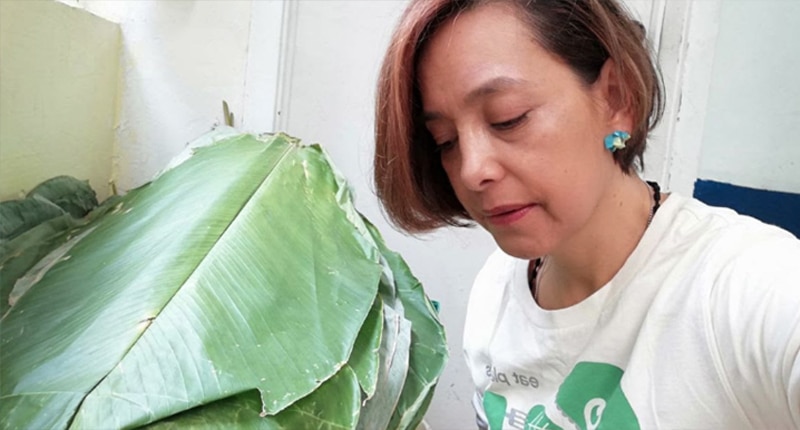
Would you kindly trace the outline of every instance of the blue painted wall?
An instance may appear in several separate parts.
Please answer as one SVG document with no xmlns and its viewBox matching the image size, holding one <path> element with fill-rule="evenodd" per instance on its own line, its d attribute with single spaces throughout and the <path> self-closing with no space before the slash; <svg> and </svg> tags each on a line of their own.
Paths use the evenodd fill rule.
<svg viewBox="0 0 800 430">
<path fill-rule="evenodd" d="M 695 184 L 694 197 L 710 205 L 717 206 L 723 206 L 731 208 L 742 214 L 749 215 L 767 223 L 777 225 L 793 233 L 796 237 L 800 237 L 800 194 L 796 194 L 776 191 L 762 190 L 708 180 L 698 180 Z"/>
</svg>

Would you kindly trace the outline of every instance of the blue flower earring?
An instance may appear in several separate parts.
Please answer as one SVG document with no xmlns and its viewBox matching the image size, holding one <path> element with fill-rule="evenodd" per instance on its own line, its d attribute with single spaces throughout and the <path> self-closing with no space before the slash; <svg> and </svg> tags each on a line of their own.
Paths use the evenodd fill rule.
<svg viewBox="0 0 800 430">
<path fill-rule="evenodd" d="M 627 146 L 625 144 L 630 138 L 630 134 L 624 131 L 617 130 L 610 134 L 605 137 L 604 142 L 606 148 L 612 152 L 614 152 L 619 149 L 623 149 Z"/>
</svg>

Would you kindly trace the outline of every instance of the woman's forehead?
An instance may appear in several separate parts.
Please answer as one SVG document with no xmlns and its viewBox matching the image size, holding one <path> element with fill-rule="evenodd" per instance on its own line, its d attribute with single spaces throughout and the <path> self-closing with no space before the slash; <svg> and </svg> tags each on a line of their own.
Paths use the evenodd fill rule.
<svg viewBox="0 0 800 430">
<path fill-rule="evenodd" d="M 441 26 L 428 41 L 417 66 L 418 84 L 423 93 L 437 92 L 442 87 L 457 91 L 458 95 L 452 94 L 465 103 L 485 95 L 522 85 L 533 85 L 554 73 L 563 73 L 563 62 L 540 45 L 532 36 L 528 25 L 518 17 L 519 10 L 497 3 L 491 3 L 457 15 Z"/>
</svg>

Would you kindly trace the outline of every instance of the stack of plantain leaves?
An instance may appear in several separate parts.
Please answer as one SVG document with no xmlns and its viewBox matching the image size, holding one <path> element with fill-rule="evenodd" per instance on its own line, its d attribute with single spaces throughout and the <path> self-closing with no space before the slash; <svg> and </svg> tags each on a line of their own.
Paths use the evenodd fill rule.
<svg viewBox="0 0 800 430">
<path fill-rule="evenodd" d="M 3 304 L 0 325 L 0 426 L 11 429 L 122 428 L 409 429 L 420 424 L 448 355 L 443 328 L 421 286 L 399 255 L 387 249 L 378 231 L 355 210 L 349 188 L 319 146 L 306 146 L 284 134 L 256 137 L 222 129 L 203 138 L 180 162 L 174 163 L 150 183 L 107 201 L 86 215 L 72 206 L 93 206 L 77 180 L 39 199 L 51 210 L 44 214 L 26 199 L 2 203 L 0 222 L 13 228 L 0 239 L 0 278 Z"/>
</svg>

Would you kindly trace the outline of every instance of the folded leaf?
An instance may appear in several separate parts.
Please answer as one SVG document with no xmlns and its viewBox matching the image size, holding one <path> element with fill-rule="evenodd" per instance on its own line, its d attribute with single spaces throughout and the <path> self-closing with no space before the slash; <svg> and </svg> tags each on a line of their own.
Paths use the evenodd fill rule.
<svg viewBox="0 0 800 430">
<path fill-rule="evenodd" d="M 63 212 L 57 217 L 38 223 L 31 222 L 24 231 L 12 240 L 0 241 L 0 315 L 4 315 L 11 306 L 11 291 L 23 280 L 19 279 L 30 275 L 28 272 L 43 259 L 48 258 L 49 254 L 71 239 L 80 232 L 80 228 L 114 209 L 117 199 L 112 197 L 100 207 L 93 211 L 90 216 L 79 219 Z"/>
<path fill-rule="evenodd" d="M 357 429 L 376 430 L 386 429 L 400 397 L 408 370 L 409 349 L 411 341 L 411 323 L 404 318 L 402 314 L 388 305 L 384 305 L 384 332 L 380 352 L 380 365 L 378 375 L 378 386 L 373 397 L 367 400 L 362 409 Z"/>
<path fill-rule="evenodd" d="M 88 181 L 82 181 L 69 176 L 59 176 L 48 180 L 40 184 L 28 193 L 28 198 L 36 198 L 45 199 L 53 203 L 69 214 L 76 218 L 82 218 L 89 212 L 98 206 L 95 192 L 89 185 Z"/>
<path fill-rule="evenodd" d="M 259 392 L 251 391 L 182 413 L 146 427 L 147 430 L 219 429 L 231 427 L 233 422 L 239 428 L 275 430 L 317 429 L 324 430 L 339 430 L 352 429 L 358 420 L 360 404 L 359 385 L 353 372 L 349 367 L 345 367 L 313 393 L 293 404 L 276 416 L 261 417 L 258 411 L 261 407 Z"/>
<path fill-rule="evenodd" d="M 427 409 L 426 401 L 430 402 L 430 396 L 440 375 L 443 371 L 448 355 L 444 329 L 430 301 L 423 291 L 421 283 L 415 278 L 401 256 L 387 248 L 379 232 L 368 220 L 364 219 L 371 235 L 382 253 L 385 263 L 392 271 L 396 293 L 404 305 L 404 315 L 411 323 L 411 340 L 409 356 L 409 369 L 398 404 L 388 427 L 392 429 L 413 429 L 419 423 L 416 419 L 417 411 Z"/>
<path fill-rule="evenodd" d="M 2 415 L 13 425 L 27 426 L 36 411 L 55 427 L 65 427 L 80 403 L 73 427 L 119 427 L 144 424 L 179 411 L 256 388 L 261 392 L 263 412 L 273 415 L 314 390 L 344 366 L 375 297 L 381 269 L 375 251 L 357 234 L 337 201 L 337 183 L 320 148 L 304 148 L 282 135 L 265 142 L 245 135 L 197 150 L 195 155 L 146 186 L 133 191 L 122 199 L 120 209 L 91 224 L 93 231 L 74 246 L 65 260 L 53 266 L 3 318 L 0 333 L 2 340 Z M 40 406 L 64 402 L 63 412 Z"/>
<path fill-rule="evenodd" d="M 356 374 L 360 385 L 365 395 L 365 399 L 369 399 L 374 395 L 376 388 L 380 362 L 379 357 L 384 325 L 384 319 L 383 302 L 381 298 L 377 297 L 363 326 L 362 327 L 356 342 L 348 364 L 352 367 Z"/>
<path fill-rule="evenodd" d="M 64 212 L 61 208 L 51 202 L 41 199 L 26 198 L 22 199 L 0 202 L 0 240 L 11 240 L 28 230 L 48 220 L 61 216 Z"/>
<path fill-rule="evenodd" d="M 258 138 L 223 128 L 198 140 L 152 182 L 102 206 L 80 220 L 63 212 L 27 223 L 14 240 L 0 242 L 0 284 L 4 302 L 0 326 L 0 413 L 5 428 L 130 428 L 145 425 L 159 427 L 296 429 L 411 428 L 421 420 L 447 356 L 443 330 L 423 290 L 400 257 L 386 248 L 378 231 L 354 209 L 350 188 L 319 146 L 305 147 L 286 135 Z M 75 181 L 55 178 L 31 198 L 56 208 L 48 199 L 66 195 L 65 210 L 78 212 L 88 194 L 74 191 Z"/>
</svg>

